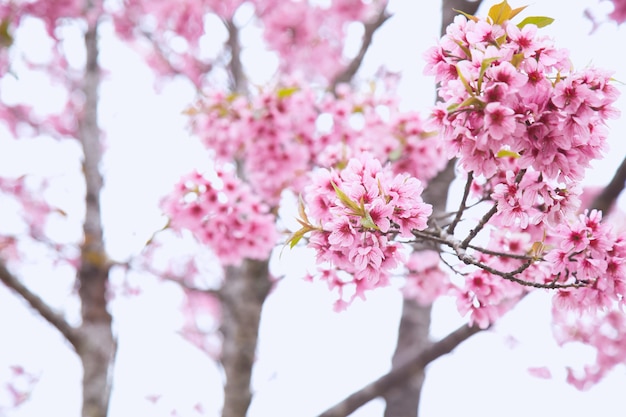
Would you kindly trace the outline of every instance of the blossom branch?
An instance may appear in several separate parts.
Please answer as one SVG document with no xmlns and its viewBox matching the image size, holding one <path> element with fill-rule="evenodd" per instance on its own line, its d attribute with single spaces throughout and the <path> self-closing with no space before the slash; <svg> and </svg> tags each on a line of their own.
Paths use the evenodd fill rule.
<svg viewBox="0 0 626 417">
<path fill-rule="evenodd" d="M 372 42 L 374 34 L 391 16 L 387 11 L 386 2 L 374 20 L 371 21 L 364 24 L 364 32 L 361 47 L 358 53 L 346 68 L 334 78 L 330 85 L 330 91 L 335 91 L 338 85 L 342 83 L 349 83 L 355 75 L 360 67 L 369 48 Z"/>
<path fill-rule="evenodd" d="M 448 227 L 447 231 L 449 234 L 453 234 L 456 227 L 460 221 L 464 212 L 467 208 L 466 202 L 470 191 L 473 180 L 473 172 L 470 171 L 468 174 L 463 196 L 461 201 L 457 212 L 455 217 L 452 222 Z"/>
<path fill-rule="evenodd" d="M 78 331 L 70 325 L 60 314 L 56 312 L 41 298 L 30 290 L 15 277 L 6 267 L 3 262 L 0 262 L 0 280 L 9 288 L 21 296 L 37 313 L 58 330 L 69 343 L 77 350 L 81 340 Z"/>
<path fill-rule="evenodd" d="M 464 341 L 482 330 L 476 326 L 472 327 L 463 325 L 444 338 L 415 353 L 401 364 L 376 380 L 350 395 L 343 400 L 319 415 L 319 417 L 342 417 L 347 416 L 368 402 L 384 394 L 392 388 L 404 383 L 414 375 L 424 370 L 427 365 L 442 356 L 449 353 Z"/>
<path fill-rule="evenodd" d="M 468 234 L 468 235 L 463 241 L 460 246 L 462 248 L 467 248 L 470 243 L 478 234 L 484 227 L 488 222 L 497 212 L 497 206 L 495 203 L 491 208 L 480 220 L 476 227 L 472 228 Z"/>
<path fill-rule="evenodd" d="M 498 204 L 494 203 L 490 210 L 483 216 L 475 228 L 472 229 L 468 235 L 461 244 L 461 248 L 465 249 L 484 227 L 489 221 L 497 212 L 497 205 Z M 519 184 L 525 174 L 526 170 L 520 170 L 517 174 L 515 178 L 515 183 Z"/>
<path fill-rule="evenodd" d="M 626 181 L 626 157 L 622 162 L 609 183 L 595 199 L 591 202 L 589 209 L 596 209 L 606 213 L 610 211 L 617 198 L 624 188 Z"/>
<path fill-rule="evenodd" d="M 228 33 L 228 38 L 227 42 L 230 52 L 230 60 L 228 66 L 230 74 L 232 91 L 245 95 L 247 92 L 246 78 L 241 60 L 241 45 L 239 41 L 239 30 L 232 20 L 232 18 L 224 21 L 223 22 L 227 29 Z"/>
<path fill-rule="evenodd" d="M 472 256 L 466 253 L 466 249 L 469 245 L 464 246 L 463 242 L 459 242 L 455 240 L 443 233 L 443 236 L 439 236 L 431 231 L 418 231 L 416 230 L 412 232 L 416 237 L 447 246 L 454 251 L 454 255 L 465 264 L 475 266 L 485 271 L 521 285 L 535 288 L 550 289 L 578 288 L 588 286 L 588 284 L 583 282 L 577 282 L 566 284 L 560 284 L 553 282 L 547 284 L 523 280 L 516 277 L 530 267 L 536 261 L 542 260 L 527 255 L 513 254 L 495 251 L 472 245 L 471 249 L 490 255 L 505 258 L 524 260 L 525 262 L 515 270 L 509 271 L 502 271 L 492 267 L 478 260 Z"/>
<path fill-rule="evenodd" d="M 517 259 L 527 261 L 536 259 L 528 255 L 506 253 L 492 250 L 478 246 L 470 244 L 468 248 L 475 250 L 488 255 L 502 257 L 506 257 L 512 259 Z M 541 260 L 540 258 L 535 260 Z"/>
</svg>

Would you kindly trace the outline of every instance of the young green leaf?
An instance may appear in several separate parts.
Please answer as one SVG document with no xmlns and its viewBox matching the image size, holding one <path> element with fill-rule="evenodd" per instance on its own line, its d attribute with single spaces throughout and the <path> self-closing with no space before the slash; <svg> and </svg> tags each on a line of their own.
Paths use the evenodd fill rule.
<svg viewBox="0 0 626 417">
<path fill-rule="evenodd" d="M 501 149 L 496 155 L 496 157 L 500 158 L 511 157 L 516 159 L 520 157 L 519 153 L 506 149 Z"/>
<path fill-rule="evenodd" d="M 289 246 L 291 250 L 295 245 L 297 245 L 300 240 L 304 237 L 304 235 L 310 231 L 305 226 L 297 231 L 293 233 L 293 234 L 287 242 Z"/>
<path fill-rule="evenodd" d="M 364 214 L 361 208 L 358 203 L 350 199 L 350 197 L 341 190 L 335 183 L 331 181 L 333 187 L 337 196 L 344 206 L 351 209 L 354 214 L 361 216 Z"/>
<path fill-rule="evenodd" d="M 299 90 L 299 88 L 297 87 L 283 87 L 277 91 L 277 95 L 280 99 L 289 97 Z"/>
<path fill-rule="evenodd" d="M 454 9 L 452 10 L 460 14 L 461 14 L 467 18 L 468 20 L 472 20 L 472 21 L 476 22 L 479 20 L 478 18 L 474 16 L 457 9 Z"/>
<path fill-rule="evenodd" d="M 469 94 L 473 96 L 474 95 L 474 91 L 473 90 L 469 84 L 467 80 L 463 75 L 458 65 L 456 67 L 458 76 L 465 88 L 468 93 Z"/>
<path fill-rule="evenodd" d="M 514 54 L 510 62 L 511 62 L 512 65 L 517 68 L 519 65 L 524 59 L 524 53 L 516 53 L 518 54 Z"/>
<path fill-rule="evenodd" d="M 366 211 L 365 216 L 361 218 L 361 225 L 366 228 L 370 229 L 379 230 L 378 226 L 375 223 L 372 218 L 370 213 Z"/>
<path fill-rule="evenodd" d="M 510 14 L 511 16 L 512 9 L 506 0 L 502 1 L 502 2 L 492 6 L 488 12 L 488 16 L 491 20 L 493 24 L 501 24 L 506 21 L 510 19 Z"/>
<path fill-rule="evenodd" d="M 9 30 L 9 26 L 11 21 L 8 17 L 0 21 L 0 46 L 6 47 L 10 47 L 13 43 L 14 39 Z"/>
<path fill-rule="evenodd" d="M 300 217 L 300 219 L 308 224 L 310 223 L 307 214 L 306 214 L 304 202 L 302 197 L 300 194 L 298 204 L 298 210 Z"/>
<path fill-rule="evenodd" d="M 533 24 L 535 25 L 539 28 L 545 27 L 549 25 L 554 22 L 554 19 L 549 17 L 541 16 L 530 16 L 532 17 L 527 17 L 523 20 L 517 25 L 520 29 L 529 24 Z"/>
<path fill-rule="evenodd" d="M 481 63 L 481 64 L 478 81 L 477 82 L 477 90 L 480 92 L 484 75 L 484 74 L 491 64 L 492 63 L 497 60 L 501 58 L 497 57 L 491 57 L 493 58 L 484 59 Z"/>
<path fill-rule="evenodd" d="M 510 20 L 514 18 L 518 14 L 525 9 L 526 9 L 527 6 L 523 6 L 512 10 L 511 11 L 509 15 L 508 20 Z"/>
</svg>

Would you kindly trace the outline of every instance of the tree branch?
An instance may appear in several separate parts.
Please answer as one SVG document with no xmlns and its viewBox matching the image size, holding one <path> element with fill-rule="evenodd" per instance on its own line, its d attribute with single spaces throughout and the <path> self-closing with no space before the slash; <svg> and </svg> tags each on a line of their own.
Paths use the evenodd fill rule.
<svg viewBox="0 0 626 417">
<path fill-rule="evenodd" d="M 373 20 L 364 24 L 364 32 L 361 47 L 358 53 L 346 68 L 335 77 L 331 83 L 330 87 L 330 91 L 336 91 L 337 86 L 342 83 L 349 83 L 355 75 L 360 67 L 369 48 L 372 42 L 374 34 L 391 16 L 388 12 L 385 5 Z"/>
<path fill-rule="evenodd" d="M 473 181 L 473 171 L 469 172 L 467 177 L 466 184 L 463 195 L 456 214 L 452 222 L 447 229 L 447 233 L 453 234 L 456 227 L 461 220 L 462 216 L 467 208 L 467 201 L 471 188 Z"/>
<path fill-rule="evenodd" d="M 110 374 L 116 351 L 116 344 L 111 327 L 112 318 L 107 308 L 108 300 L 107 294 L 110 266 L 104 243 L 101 213 L 100 195 L 103 187 L 103 178 L 99 168 L 103 150 L 98 115 L 99 89 L 101 81 L 101 71 L 98 60 L 99 53 L 98 36 L 99 16 L 88 23 L 84 37 L 86 60 L 84 72 L 84 79 L 81 90 L 85 99 L 83 111 L 79 119 L 79 138 L 83 152 L 83 170 L 85 182 L 85 215 L 83 225 L 83 241 L 81 247 L 81 261 L 77 273 L 79 288 L 78 292 L 81 302 L 81 314 L 82 322 L 79 330 L 82 337 L 82 342 L 77 352 L 83 366 L 83 377 L 82 382 L 83 394 L 82 417 L 106 417 L 110 398 L 111 380 Z M 88 2 L 90 8 L 95 6 Z"/>
<path fill-rule="evenodd" d="M 63 316 L 56 312 L 41 298 L 30 290 L 24 285 L 8 270 L 3 262 L 0 262 L 0 279 L 7 287 L 11 289 L 24 299 L 35 311 L 49 323 L 56 328 L 73 347 L 76 351 L 78 349 L 81 339 L 77 330 L 66 321 Z"/>
<path fill-rule="evenodd" d="M 231 79 L 231 90 L 238 93 L 246 95 L 247 91 L 246 77 L 243 69 L 243 65 L 241 61 L 241 45 L 239 41 L 239 30 L 232 20 L 231 18 L 227 20 L 222 20 L 227 29 L 229 35 L 227 42 L 230 52 L 230 60 L 228 65 Z"/>
<path fill-rule="evenodd" d="M 220 291 L 220 296 L 222 316 L 221 331 L 223 337 L 221 363 L 224 369 L 226 380 L 224 388 L 224 403 L 221 417 L 242 417 L 246 415 L 252 396 L 250 385 L 253 365 L 255 360 L 260 319 L 263 305 L 272 285 L 269 275 L 269 265 L 267 260 L 261 261 L 246 259 L 239 265 L 226 267 L 223 285 Z"/>
<path fill-rule="evenodd" d="M 404 383 L 415 374 L 422 372 L 428 364 L 440 357 L 450 352 L 454 349 L 461 343 L 482 330 L 477 327 L 471 327 L 464 325 L 437 342 L 425 348 L 406 360 L 400 365 L 394 367 L 391 371 L 359 390 L 355 392 L 334 406 L 324 412 L 318 417 L 343 417 L 347 416 L 368 402 L 384 394 L 392 388 Z"/>
<path fill-rule="evenodd" d="M 605 214 L 609 212 L 626 184 L 626 157 L 617 170 L 609 183 L 602 191 L 592 202 L 589 207 L 589 209 L 595 209 L 600 210 Z"/>
<path fill-rule="evenodd" d="M 446 29 L 449 24 L 454 21 L 454 17 L 459 13 L 456 11 L 462 11 L 470 15 L 474 15 L 477 11 L 482 1 L 483 0 L 443 0 L 442 9 L 442 16 L 441 37 L 446 33 Z"/>
</svg>

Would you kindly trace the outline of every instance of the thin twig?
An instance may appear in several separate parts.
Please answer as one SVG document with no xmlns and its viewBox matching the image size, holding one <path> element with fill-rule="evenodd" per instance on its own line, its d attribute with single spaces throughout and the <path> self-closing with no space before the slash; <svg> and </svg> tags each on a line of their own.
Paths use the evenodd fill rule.
<svg viewBox="0 0 626 417">
<path fill-rule="evenodd" d="M 225 19 L 223 22 L 227 29 L 229 35 L 227 42 L 230 52 L 230 60 L 228 65 L 229 73 L 231 80 L 231 90 L 240 94 L 245 95 L 248 93 L 247 86 L 247 80 L 241 60 L 241 45 L 239 39 L 239 28 L 234 23 L 232 19 Z"/>
<path fill-rule="evenodd" d="M 526 261 L 533 260 L 539 261 L 544 259 L 532 257 L 528 255 L 522 254 L 514 254 L 501 252 L 492 250 L 478 246 L 469 244 L 467 247 L 488 255 L 503 257 L 522 260 Z"/>
<path fill-rule="evenodd" d="M 589 209 L 596 209 L 601 211 L 604 213 L 608 213 L 623 189 L 626 182 L 626 157 L 622 162 L 609 183 L 602 191 L 592 202 L 589 207 Z"/>
<path fill-rule="evenodd" d="M 530 287 L 546 289 L 554 289 L 577 288 L 588 286 L 587 283 L 578 282 L 567 284 L 558 284 L 555 282 L 545 284 L 523 280 L 516 277 L 530 267 L 533 263 L 540 260 L 535 258 L 516 254 L 510 254 L 502 252 L 498 252 L 472 245 L 471 249 L 495 256 L 513 259 L 524 260 L 525 262 L 519 267 L 512 271 L 502 271 L 481 262 L 464 251 L 471 245 L 464 246 L 463 243 L 453 239 L 447 235 L 438 235 L 431 231 L 418 231 L 416 230 L 412 232 L 416 237 L 443 245 L 447 246 L 453 250 L 456 257 L 466 264 L 475 266 L 485 271 L 521 285 Z"/>
<path fill-rule="evenodd" d="M 460 221 L 464 212 L 467 208 L 466 204 L 473 181 L 473 173 L 471 170 L 468 174 L 466 183 L 462 199 L 459 205 L 459 208 L 457 212 L 455 217 L 452 222 L 448 227 L 447 232 L 452 235 L 456 227 Z"/>
<path fill-rule="evenodd" d="M 349 83 L 355 75 L 360 67 L 369 48 L 372 42 L 374 34 L 391 16 L 387 11 L 385 3 L 381 10 L 374 20 L 364 24 L 364 32 L 361 47 L 358 53 L 346 68 L 333 79 L 330 85 L 330 91 L 336 91 L 337 86 L 342 83 Z"/>
<path fill-rule="evenodd" d="M 494 203 L 490 210 L 484 215 L 476 226 L 476 227 L 472 229 L 468 235 L 461 244 L 461 247 L 464 249 L 468 247 L 469 243 L 473 240 L 489 221 L 497 212 L 497 204 Z M 519 184 L 526 172 L 526 169 L 521 169 L 517 174 L 514 180 L 516 184 Z"/>
<path fill-rule="evenodd" d="M 40 315 L 60 332 L 64 337 L 73 347 L 77 352 L 81 341 L 81 339 L 77 330 L 68 323 L 60 314 L 56 312 L 41 298 L 30 290 L 15 277 L 6 267 L 3 262 L 0 262 L 0 280 L 9 288 L 18 294 Z"/>
<path fill-rule="evenodd" d="M 449 353 L 464 341 L 483 329 L 476 327 L 471 327 L 463 325 L 444 338 L 417 352 L 411 357 L 406 360 L 399 366 L 395 367 L 386 374 L 359 390 L 350 395 L 343 400 L 319 415 L 319 417 L 344 417 L 350 414 L 366 403 L 384 394 L 393 387 L 397 386 L 407 381 L 414 375 L 424 370 L 427 365 L 442 356 Z"/>
<path fill-rule="evenodd" d="M 477 225 L 472 229 L 470 231 L 467 237 L 463 241 L 460 246 L 463 248 L 467 248 L 472 240 L 473 240 L 484 227 L 492 217 L 496 214 L 497 210 L 497 204 L 494 204 L 488 212 L 482 217 Z"/>
</svg>

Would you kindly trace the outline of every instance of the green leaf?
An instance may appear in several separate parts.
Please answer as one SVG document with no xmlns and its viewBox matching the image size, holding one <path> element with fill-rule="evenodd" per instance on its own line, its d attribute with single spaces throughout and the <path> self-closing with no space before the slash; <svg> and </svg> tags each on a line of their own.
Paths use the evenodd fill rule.
<svg viewBox="0 0 626 417">
<path fill-rule="evenodd" d="M 295 232 L 290 238 L 287 243 L 289 244 L 290 249 L 291 249 L 296 245 L 297 245 L 302 238 L 303 238 L 306 233 L 310 231 L 305 228 L 302 228 Z"/>
<path fill-rule="evenodd" d="M 520 157 L 520 154 L 516 152 L 506 149 L 502 149 L 497 153 L 496 157 L 501 158 L 507 157 L 511 157 L 516 159 Z"/>
<path fill-rule="evenodd" d="M 491 7 L 489 11 L 488 16 L 491 20 L 493 24 L 501 24 L 507 21 L 512 19 L 516 16 L 527 7 L 525 6 L 514 9 L 512 9 L 506 0 L 502 1 L 502 2 Z"/>
<path fill-rule="evenodd" d="M 458 76 L 465 88 L 468 93 L 469 94 L 473 96 L 474 95 L 474 91 L 473 90 L 469 84 L 467 80 L 463 75 L 457 64 L 457 66 L 456 67 Z"/>
<path fill-rule="evenodd" d="M 300 217 L 302 220 L 301 225 L 303 221 L 307 224 L 310 224 L 307 214 L 306 214 L 304 202 L 301 195 L 299 197 L 298 206 L 298 210 Z"/>
<path fill-rule="evenodd" d="M 391 151 L 388 156 L 389 161 L 396 161 L 401 158 L 403 154 L 403 150 L 402 147 L 398 147 Z"/>
<path fill-rule="evenodd" d="M 509 20 L 513 19 L 518 14 L 525 9 L 526 9 L 527 6 L 523 6 L 512 10 L 511 11 L 509 15 Z"/>
<path fill-rule="evenodd" d="M 472 57 L 470 49 L 460 41 L 457 41 L 456 43 L 461 49 L 465 54 L 467 59 L 470 60 L 471 60 L 471 56 Z"/>
<path fill-rule="evenodd" d="M 10 19 L 8 17 L 0 21 L 0 46 L 6 47 L 10 47 L 13 43 L 14 39 L 9 31 Z"/>
<path fill-rule="evenodd" d="M 475 22 L 478 22 L 479 19 L 478 18 L 474 16 L 457 9 L 454 9 L 452 10 L 464 16 L 469 20 L 471 20 Z"/>
<path fill-rule="evenodd" d="M 470 97 L 468 98 L 458 105 L 458 107 L 463 108 L 471 106 L 475 106 L 479 108 L 483 108 L 485 104 L 485 103 L 476 97 Z"/>
<path fill-rule="evenodd" d="M 494 57 L 492 58 L 484 59 L 481 63 L 481 64 L 477 86 L 478 91 L 480 92 L 484 75 L 484 74 L 489 66 L 495 61 L 499 59 L 499 57 Z"/>
<path fill-rule="evenodd" d="M 361 225 L 366 228 L 378 230 L 379 229 L 378 227 L 373 220 L 370 213 L 366 212 L 364 217 L 361 218 Z"/>
<path fill-rule="evenodd" d="M 511 16 L 512 9 L 506 0 L 502 1 L 502 2 L 495 5 L 491 7 L 488 13 L 488 17 L 491 19 L 493 24 L 501 24 L 506 21 L 510 19 L 510 14 Z"/>
<path fill-rule="evenodd" d="M 510 62 L 511 62 L 511 64 L 517 68 L 519 65 L 524 59 L 524 54 L 522 53 L 516 53 L 518 54 L 514 54 Z"/>
<path fill-rule="evenodd" d="M 332 181 L 331 182 L 337 196 L 340 200 L 344 206 L 351 209 L 355 215 L 363 216 L 364 215 L 363 211 L 358 203 L 352 200 Z"/>
<path fill-rule="evenodd" d="M 292 95 L 300 89 L 297 87 L 282 87 L 284 88 L 280 88 L 277 92 L 277 97 L 281 99 L 286 98 Z"/>
<path fill-rule="evenodd" d="M 521 22 L 517 25 L 520 29 L 529 24 L 533 24 L 537 26 L 538 28 L 542 28 L 547 26 L 554 22 L 554 19 L 549 17 L 541 16 L 533 16 L 531 17 L 527 17 Z"/>
</svg>

